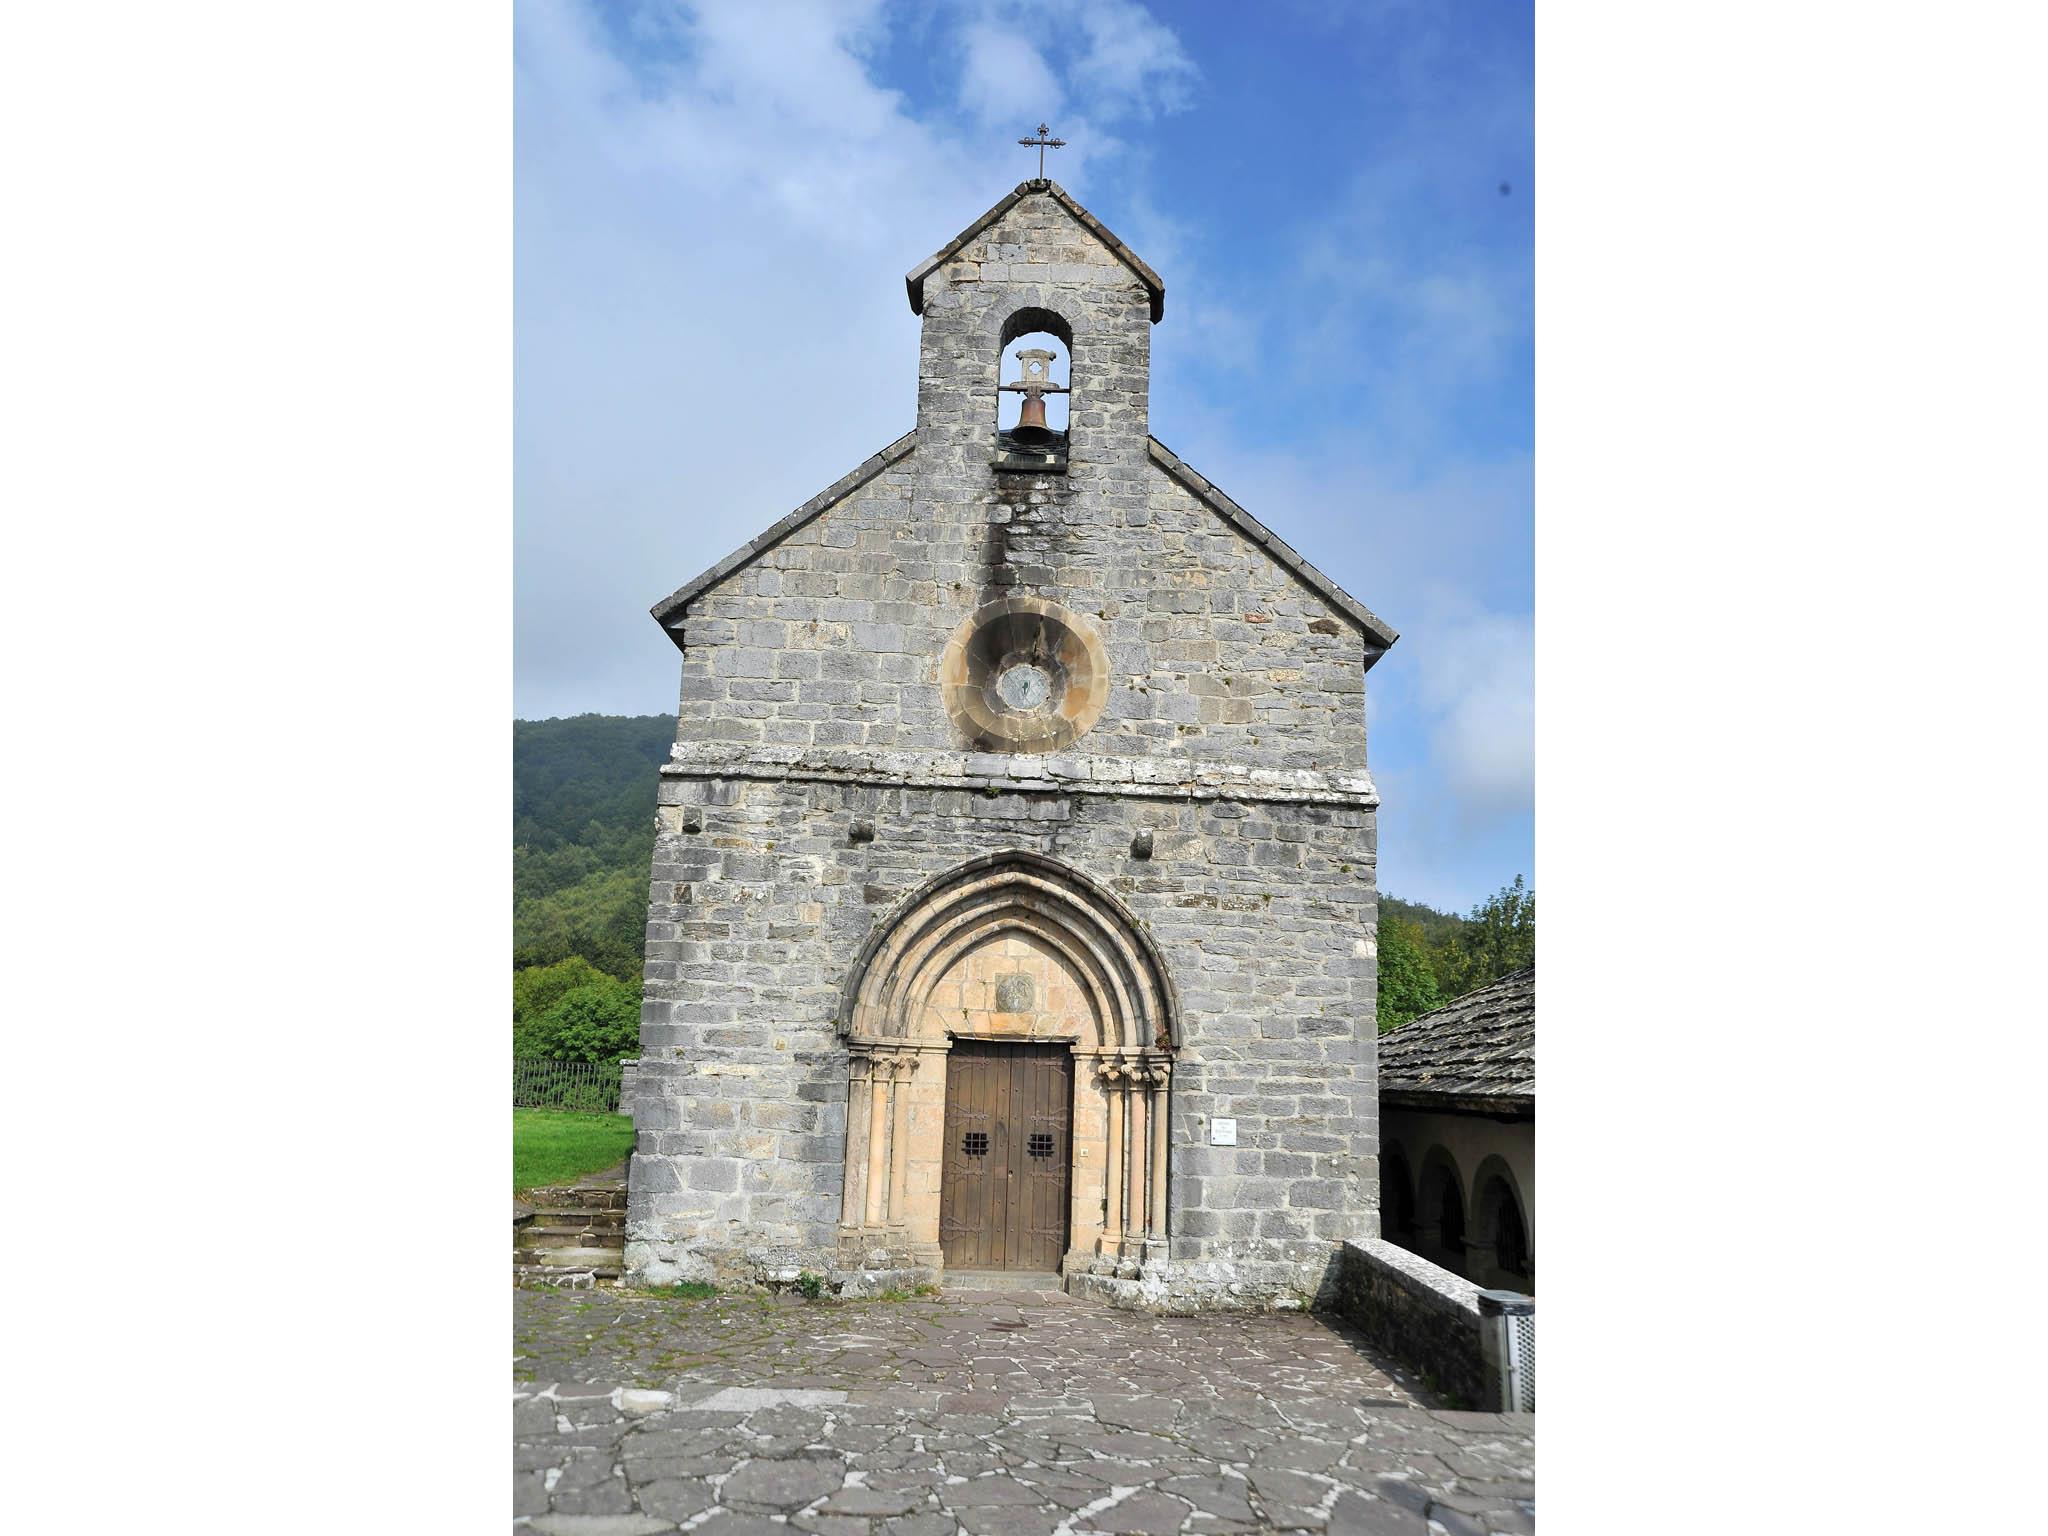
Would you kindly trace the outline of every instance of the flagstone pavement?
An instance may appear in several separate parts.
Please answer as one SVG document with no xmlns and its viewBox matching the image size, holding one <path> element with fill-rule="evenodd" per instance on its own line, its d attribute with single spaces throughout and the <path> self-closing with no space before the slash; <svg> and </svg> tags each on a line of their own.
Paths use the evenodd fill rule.
<svg viewBox="0 0 2048 1536">
<path fill-rule="evenodd" d="M 1534 1531 L 1534 1416 L 1440 1411 L 1339 1321 L 1297 1313 L 1170 1318 L 1120 1311 L 1053 1293 L 956 1293 L 943 1298 L 807 1303 L 796 1297 L 736 1296 L 694 1301 L 587 1290 L 515 1292 L 514 1527 L 541 1536 L 647 1536 L 680 1530 L 711 1536 L 1029 1536 L 1290 1531 L 1448 1536 Z"/>
</svg>

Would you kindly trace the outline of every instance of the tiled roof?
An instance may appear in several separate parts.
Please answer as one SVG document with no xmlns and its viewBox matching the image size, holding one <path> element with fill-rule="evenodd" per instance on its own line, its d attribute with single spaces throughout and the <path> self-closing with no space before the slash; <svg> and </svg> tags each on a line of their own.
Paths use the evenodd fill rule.
<svg viewBox="0 0 2048 1536">
<path fill-rule="evenodd" d="M 1535 982 L 1533 966 L 1502 977 L 1400 1027 L 1379 1039 L 1379 1091 L 1384 1102 L 1511 1113 L 1534 1111 Z"/>
</svg>

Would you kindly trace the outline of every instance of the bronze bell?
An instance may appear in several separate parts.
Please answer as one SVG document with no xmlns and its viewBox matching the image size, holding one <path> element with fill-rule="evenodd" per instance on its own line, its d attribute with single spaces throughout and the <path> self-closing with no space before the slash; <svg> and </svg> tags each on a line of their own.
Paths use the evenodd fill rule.
<svg viewBox="0 0 2048 1536">
<path fill-rule="evenodd" d="M 1050 440 L 1052 435 L 1047 426 L 1043 396 L 1036 394 L 1027 394 L 1022 403 L 1019 420 L 1012 432 L 1013 438 L 1021 443 L 1042 443 Z"/>
<path fill-rule="evenodd" d="M 1017 381 L 1000 386 L 1002 390 L 1021 393 L 1024 397 L 1018 422 L 1010 433 L 1011 440 L 1021 446 L 1045 445 L 1057 441 L 1057 435 L 1047 425 L 1044 401 L 1045 393 L 1067 393 L 1066 387 L 1051 382 L 1050 367 L 1057 354 L 1045 349 L 1026 349 L 1014 354 L 1022 366 L 1022 377 Z"/>
</svg>

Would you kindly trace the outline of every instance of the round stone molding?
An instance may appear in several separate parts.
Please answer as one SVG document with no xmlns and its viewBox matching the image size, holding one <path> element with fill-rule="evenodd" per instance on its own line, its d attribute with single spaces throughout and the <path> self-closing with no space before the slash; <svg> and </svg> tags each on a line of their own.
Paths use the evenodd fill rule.
<svg viewBox="0 0 2048 1536">
<path fill-rule="evenodd" d="M 988 603 L 963 622 L 950 638 L 942 660 L 940 675 L 946 709 L 957 727 L 978 749 L 994 752 L 1041 753 L 1066 748 L 1097 721 L 1108 698 L 1108 658 L 1100 639 L 1079 615 L 1049 600 L 1019 595 Z"/>
</svg>

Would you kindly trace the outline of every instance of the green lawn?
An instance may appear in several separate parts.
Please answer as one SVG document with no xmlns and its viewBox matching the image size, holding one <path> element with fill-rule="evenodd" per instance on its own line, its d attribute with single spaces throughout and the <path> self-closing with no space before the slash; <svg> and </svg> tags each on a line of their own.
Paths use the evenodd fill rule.
<svg viewBox="0 0 2048 1536">
<path fill-rule="evenodd" d="M 515 1193 L 542 1186 L 557 1184 L 616 1165 L 633 1150 L 634 1130 L 631 1118 L 623 1115 L 515 1108 L 513 1134 Z"/>
</svg>

